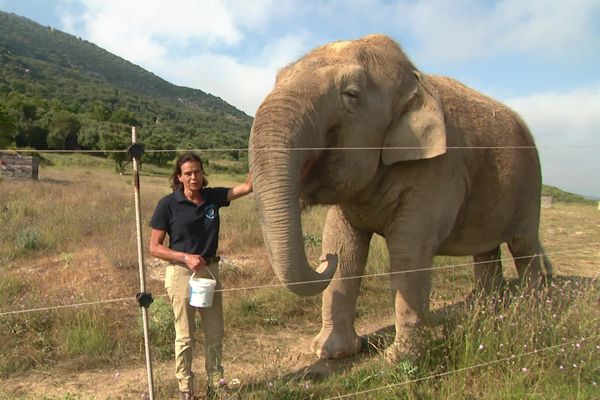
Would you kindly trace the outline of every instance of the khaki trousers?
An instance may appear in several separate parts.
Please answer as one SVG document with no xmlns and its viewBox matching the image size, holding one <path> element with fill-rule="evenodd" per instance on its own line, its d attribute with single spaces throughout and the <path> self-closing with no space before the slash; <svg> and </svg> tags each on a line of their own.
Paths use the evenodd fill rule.
<svg viewBox="0 0 600 400">
<path fill-rule="evenodd" d="M 185 266 L 174 264 L 167 264 L 165 279 L 165 286 L 173 308 L 176 335 L 175 342 L 175 357 L 176 377 L 178 381 L 180 391 L 193 391 L 193 383 L 194 375 L 192 371 L 192 364 L 194 341 L 196 312 L 200 313 L 205 340 L 205 367 L 208 378 L 208 385 L 215 385 L 218 380 L 223 377 L 223 368 L 221 364 L 222 356 L 222 340 L 224 336 L 224 329 L 222 299 L 222 294 L 219 290 L 214 293 L 212 307 L 198 308 L 190 306 L 189 280 L 193 272 Z M 217 281 L 216 290 L 222 289 L 218 274 L 218 263 L 213 263 L 196 273 L 197 277 L 212 278 L 207 269 L 207 267 Z"/>
</svg>

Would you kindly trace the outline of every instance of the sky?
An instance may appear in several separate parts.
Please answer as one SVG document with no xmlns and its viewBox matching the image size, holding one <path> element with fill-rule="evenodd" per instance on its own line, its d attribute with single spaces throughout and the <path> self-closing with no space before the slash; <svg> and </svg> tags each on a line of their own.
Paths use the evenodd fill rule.
<svg viewBox="0 0 600 400">
<path fill-rule="evenodd" d="M 272 87 L 278 70 L 316 47 L 332 41 L 353 39 L 374 33 L 387 34 L 399 43 L 413 62 L 422 72 L 452 77 L 507 104 L 520 114 L 529 126 L 540 150 L 544 183 L 572 192 L 600 198 L 600 70 L 600 0 L 396 0 L 76 0 L 0 0 L 0 10 L 14 13 L 85 39 L 175 84 L 199 89 L 219 97 L 252 116 Z"/>
</svg>

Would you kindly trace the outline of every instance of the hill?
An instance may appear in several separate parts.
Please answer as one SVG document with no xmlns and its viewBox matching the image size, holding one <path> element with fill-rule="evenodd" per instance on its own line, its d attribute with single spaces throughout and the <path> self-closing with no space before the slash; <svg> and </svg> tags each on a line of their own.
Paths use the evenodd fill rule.
<svg viewBox="0 0 600 400">
<path fill-rule="evenodd" d="M 556 187 L 548 185 L 543 185 L 542 190 L 542 195 L 547 196 L 552 196 L 553 201 L 568 203 L 578 203 L 591 205 L 595 205 L 596 201 L 585 196 L 580 195 L 564 191 Z"/>
<path fill-rule="evenodd" d="M 128 134 L 130 125 L 140 126 L 140 138 L 150 148 L 199 147 L 239 148 L 246 146 L 252 118 L 219 98 L 202 91 L 174 85 L 149 72 L 86 41 L 53 28 L 43 26 L 25 18 L 0 11 L 0 132 L 0 148 L 12 145 L 33 147 L 39 149 L 102 149 L 113 148 L 121 145 L 119 138 Z"/>
</svg>

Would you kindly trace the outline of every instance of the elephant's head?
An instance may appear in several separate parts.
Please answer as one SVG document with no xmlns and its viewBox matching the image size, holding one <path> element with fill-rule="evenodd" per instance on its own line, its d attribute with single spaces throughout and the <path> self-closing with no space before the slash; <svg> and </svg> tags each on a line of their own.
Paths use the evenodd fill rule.
<svg viewBox="0 0 600 400">
<path fill-rule="evenodd" d="M 332 256 L 321 265 L 322 272 L 316 272 L 308 265 L 304 251 L 298 198 L 313 204 L 337 204 L 349 201 L 369 184 L 380 167 L 401 161 L 430 158 L 445 152 L 446 140 L 442 108 L 435 94 L 396 43 L 384 36 L 374 35 L 350 42 L 336 42 L 316 49 L 278 74 L 274 88 L 257 110 L 250 137 L 250 166 L 263 232 L 271 263 L 280 280 L 293 292 L 303 295 L 317 294 L 326 288 L 335 271 L 337 258 Z M 314 281 L 308 285 L 296 283 Z"/>
</svg>

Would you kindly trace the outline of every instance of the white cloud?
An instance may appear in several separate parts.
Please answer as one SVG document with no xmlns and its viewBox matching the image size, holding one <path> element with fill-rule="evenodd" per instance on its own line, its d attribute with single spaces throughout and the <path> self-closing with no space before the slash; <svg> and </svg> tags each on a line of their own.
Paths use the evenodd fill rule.
<svg viewBox="0 0 600 400">
<path fill-rule="evenodd" d="M 154 48 L 159 43 L 170 50 L 176 50 L 184 48 L 194 41 L 195 45 L 208 48 L 220 45 L 235 45 L 245 38 L 244 29 L 250 29 L 258 31 L 272 19 L 290 12 L 289 1 L 277 2 L 273 0 L 259 0 L 250 2 L 243 0 L 200 0 L 64 0 L 62 15 L 64 25 L 71 28 L 81 25 L 89 40 L 121 55 L 131 52 L 130 38 L 138 38 L 136 42 L 154 43 L 147 48 Z M 67 11 L 74 3 L 84 7 L 85 13 L 75 15 Z"/>
<path fill-rule="evenodd" d="M 123 43 L 127 43 L 131 35 L 137 36 L 142 35 L 147 36 L 152 39 L 175 43 L 179 42 L 184 44 L 191 39 L 201 38 L 211 43 L 217 42 L 232 43 L 238 42 L 243 36 L 237 28 L 231 14 L 222 1 L 210 0 L 199 2 L 192 0 L 154 0 L 150 1 L 138 0 L 80 0 L 87 10 L 81 17 L 90 35 L 90 39 L 117 45 L 119 41 Z"/>
<path fill-rule="evenodd" d="M 264 30 L 272 19 L 293 13 L 293 3 L 289 1 L 261 0 L 249 2 L 244 0 L 230 0 L 226 1 L 162 0 L 145 1 L 141 0 L 67 0 L 61 8 L 62 22 L 66 30 L 80 35 L 103 48 L 151 71 L 173 83 L 197 88 L 223 98 L 249 114 L 253 114 L 272 84 L 277 69 L 299 55 L 305 47 L 302 37 L 289 35 L 273 40 L 249 59 L 240 59 L 228 54 L 227 49 L 245 40 L 245 30 L 255 32 Z M 86 9 L 82 14 L 76 15 L 68 11 L 75 2 Z"/>
<path fill-rule="evenodd" d="M 530 127 L 539 144 L 553 146 L 557 145 L 600 146 L 600 86 L 590 88 L 578 89 L 564 93 L 549 92 L 517 97 L 505 101 L 523 117 Z"/>
<path fill-rule="evenodd" d="M 528 124 L 539 148 L 544 178 L 544 182 L 576 193 L 596 196 L 600 198 L 600 181 L 597 177 L 597 171 L 600 171 L 600 105 L 600 86 L 587 89 L 579 89 L 564 93 L 543 93 L 510 99 L 505 102 L 519 113 Z"/>
<path fill-rule="evenodd" d="M 585 57 L 586 51 L 593 51 L 600 46 L 600 39 L 595 32 L 596 17 L 600 12 L 600 3 L 596 0 L 575 0 L 568 2 L 540 0 L 502 0 L 492 3 L 475 0 L 458 0 L 451 2 L 443 0 L 431 0 L 429 1 L 404 2 L 398 6 L 396 18 L 402 29 L 411 35 L 417 42 L 418 57 L 428 62 L 466 61 L 483 57 L 492 57 L 500 54 L 517 52 L 531 56 L 556 57 Z"/>
<path fill-rule="evenodd" d="M 254 115 L 256 110 L 273 85 L 278 70 L 298 57 L 302 52 L 305 46 L 303 37 L 290 35 L 282 38 L 265 47 L 259 54 L 243 63 L 232 57 L 212 52 L 206 52 L 192 57 L 164 60 L 159 60 L 151 66 L 151 70 L 177 84 L 197 88 L 222 98 L 250 115 Z"/>
</svg>

